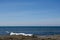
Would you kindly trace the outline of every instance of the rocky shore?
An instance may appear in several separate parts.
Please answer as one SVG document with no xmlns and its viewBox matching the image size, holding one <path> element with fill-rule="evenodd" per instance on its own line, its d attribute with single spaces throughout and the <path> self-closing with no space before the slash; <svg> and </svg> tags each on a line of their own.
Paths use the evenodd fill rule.
<svg viewBox="0 0 60 40">
<path fill-rule="evenodd" d="M 17 35 L 19 36 L 15 35 L 11 35 L 13 36 L 0 36 L 0 40 L 60 40 L 60 35 L 56 35 L 44 36 L 34 36 L 36 35 L 31 36 L 27 36 Z"/>
</svg>

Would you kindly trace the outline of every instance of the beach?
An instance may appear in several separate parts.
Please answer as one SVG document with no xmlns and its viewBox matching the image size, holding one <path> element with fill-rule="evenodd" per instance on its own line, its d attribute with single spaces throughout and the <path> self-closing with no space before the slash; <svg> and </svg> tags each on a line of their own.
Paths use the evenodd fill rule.
<svg viewBox="0 0 60 40">
<path fill-rule="evenodd" d="M 60 35 L 54 35 L 42 36 L 38 36 L 34 35 L 32 36 L 28 36 L 16 35 L 13 35 L 9 36 L 0 36 L 0 40 L 60 40 Z"/>
</svg>

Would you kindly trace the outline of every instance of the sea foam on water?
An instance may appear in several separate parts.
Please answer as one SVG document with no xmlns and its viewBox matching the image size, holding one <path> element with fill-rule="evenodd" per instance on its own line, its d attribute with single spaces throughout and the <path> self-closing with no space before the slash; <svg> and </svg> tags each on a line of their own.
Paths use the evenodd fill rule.
<svg viewBox="0 0 60 40">
<path fill-rule="evenodd" d="M 34 34 L 29 34 L 21 33 L 17 33 L 11 32 L 10 35 L 19 35 L 28 36 L 32 36 Z"/>
</svg>

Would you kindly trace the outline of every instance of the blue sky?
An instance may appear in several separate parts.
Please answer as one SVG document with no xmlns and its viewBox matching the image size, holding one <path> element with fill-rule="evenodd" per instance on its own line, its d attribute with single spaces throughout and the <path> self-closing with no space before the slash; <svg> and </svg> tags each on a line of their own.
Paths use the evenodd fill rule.
<svg viewBox="0 0 60 40">
<path fill-rule="evenodd" d="M 60 0 L 0 0 L 0 26 L 60 26 Z"/>
</svg>

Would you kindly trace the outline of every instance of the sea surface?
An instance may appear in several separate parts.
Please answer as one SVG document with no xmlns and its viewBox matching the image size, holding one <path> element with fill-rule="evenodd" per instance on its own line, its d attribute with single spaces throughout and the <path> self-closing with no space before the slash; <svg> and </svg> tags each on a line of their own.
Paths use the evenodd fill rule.
<svg viewBox="0 0 60 40">
<path fill-rule="evenodd" d="M 24 33 L 28 34 L 41 35 L 53 35 L 60 34 L 60 26 L 0 26 L 0 35 L 10 35 L 8 34 L 12 32 L 19 33 Z"/>
</svg>

